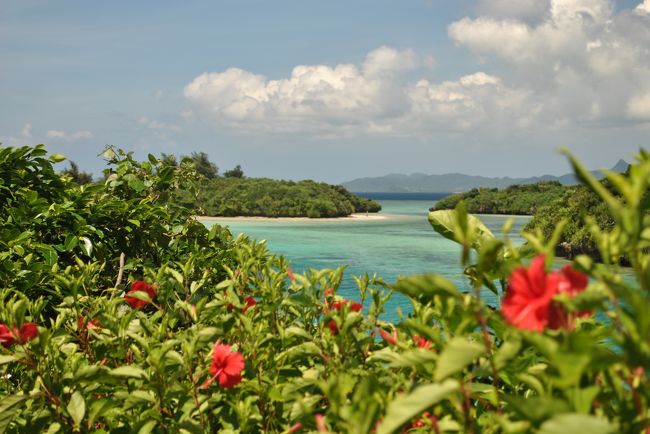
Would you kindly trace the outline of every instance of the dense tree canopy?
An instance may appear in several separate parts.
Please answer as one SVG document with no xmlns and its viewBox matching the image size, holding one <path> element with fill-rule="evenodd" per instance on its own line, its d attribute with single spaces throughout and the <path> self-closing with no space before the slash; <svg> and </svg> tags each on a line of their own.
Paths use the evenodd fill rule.
<svg viewBox="0 0 650 434">
<path fill-rule="evenodd" d="M 194 197 L 187 193 L 181 193 L 178 197 L 179 202 L 186 206 L 201 209 L 204 214 L 212 216 L 257 216 L 280 217 L 341 217 L 356 212 L 378 212 L 381 206 L 376 202 L 359 197 L 347 191 L 344 187 L 309 181 L 284 181 L 261 178 L 218 177 L 201 184 L 198 196 Z"/>
</svg>

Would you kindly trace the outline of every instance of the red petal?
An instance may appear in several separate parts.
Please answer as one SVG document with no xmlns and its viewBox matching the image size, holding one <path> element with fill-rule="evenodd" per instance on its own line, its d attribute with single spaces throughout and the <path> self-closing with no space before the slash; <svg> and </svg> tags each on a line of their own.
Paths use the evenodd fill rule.
<svg viewBox="0 0 650 434">
<path fill-rule="evenodd" d="M 361 311 L 362 307 L 362 305 L 361 304 L 357 302 L 353 302 L 350 307 L 351 311 L 357 312 Z"/>
<path fill-rule="evenodd" d="M 237 375 L 243 370 L 245 366 L 245 362 L 243 356 L 238 352 L 233 352 L 228 355 L 224 369 L 224 373 L 225 372 L 230 375 Z"/>
<path fill-rule="evenodd" d="M 38 336 L 38 326 L 34 323 L 30 322 L 28 323 L 24 323 L 21 328 L 20 333 L 20 341 L 23 342 L 33 339 Z"/>
<path fill-rule="evenodd" d="M 392 334 L 387 332 L 384 330 L 380 328 L 379 333 L 384 340 L 389 344 L 392 345 L 396 345 L 398 341 L 397 338 L 397 332 L 393 330 Z"/>
<path fill-rule="evenodd" d="M 559 288 L 560 292 L 567 292 L 572 295 L 576 294 L 583 291 L 588 285 L 588 276 L 583 273 L 575 270 L 572 266 L 568 265 L 563 267 L 560 273 L 566 280 L 568 287 L 563 285 Z"/>
<path fill-rule="evenodd" d="M 229 375 L 225 373 L 221 373 L 218 377 L 220 386 L 221 386 L 225 388 L 231 388 L 238 384 L 242 381 L 242 379 L 241 375 Z"/>
<path fill-rule="evenodd" d="M 3 346 L 8 347 L 17 341 L 16 340 L 16 339 L 11 329 L 10 329 L 4 324 L 0 324 L 0 342 Z"/>
</svg>

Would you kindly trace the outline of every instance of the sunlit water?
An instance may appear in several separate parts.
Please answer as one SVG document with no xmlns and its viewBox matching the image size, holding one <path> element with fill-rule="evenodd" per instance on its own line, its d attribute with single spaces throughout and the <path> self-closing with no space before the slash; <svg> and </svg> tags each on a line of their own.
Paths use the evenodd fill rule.
<svg viewBox="0 0 650 434">
<path fill-rule="evenodd" d="M 335 268 L 341 265 L 347 266 L 343 283 L 338 292 L 342 297 L 359 298 L 352 276 L 376 273 L 388 283 L 392 283 L 401 275 L 431 272 L 439 273 L 454 281 L 463 289 L 469 289 L 467 282 L 462 275 L 459 246 L 434 232 L 427 220 L 428 209 L 434 204 L 429 200 L 380 200 L 382 208 L 381 214 L 387 217 L 381 220 L 361 220 L 320 221 L 316 219 L 308 221 L 241 221 L 225 220 L 221 224 L 229 227 L 234 236 L 243 233 L 257 240 L 267 240 L 267 245 L 272 252 L 284 255 L 290 260 L 294 271 L 302 272 L 310 268 Z M 530 217 L 486 216 L 479 217 L 496 234 L 500 234 L 504 224 L 510 217 L 515 221 L 510 234 L 514 242 L 524 242 L 518 235 Z M 397 306 L 404 312 L 411 311 L 410 302 L 404 297 L 396 293 L 387 306 L 384 318 L 388 320 L 397 320 Z M 498 303 L 486 290 L 485 298 L 492 304 Z"/>
</svg>

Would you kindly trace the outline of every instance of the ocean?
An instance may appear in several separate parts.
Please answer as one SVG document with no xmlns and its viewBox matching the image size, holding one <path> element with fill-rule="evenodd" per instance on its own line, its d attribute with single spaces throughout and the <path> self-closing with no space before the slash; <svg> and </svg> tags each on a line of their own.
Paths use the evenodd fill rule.
<svg viewBox="0 0 650 434">
<path fill-rule="evenodd" d="M 381 203 L 383 219 L 349 219 L 322 221 L 317 219 L 305 221 L 267 220 L 225 220 L 219 224 L 229 227 L 233 235 L 245 234 L 257 240 L 266 240 L 268 248 L 274 253 L 281 254 L 290 260 L 293 271 L 300 273 L 310 268 L 335 268 L 341 265 L 346 265 L 345 278 L 337 294 L 348 298 L 359 298 L 352 276 L 375 273 L 389 284 L 404 275 L 434 272 L 441 274 L 457 283 L 462 290 L 470 290 L 460 265 L 460 246 L 434 232 L 427 220 L 428 209 L 444 195 L 390 194 L 368 194 Z M 504 223 L 509 219 L 514 219 L 510 237 L 517 243 L 523 243 L 520 232 L 530 218 L 525 216 L 503 216 L 485 215 L 479 217 L 496 234 L 501 234 Z M 383 320 L 392 321 L 398 319 L 397 308 L 405 313 L 412 310 L 408 299 L 396 293 L 387 305 Z M 498 303 L 493 294 L 485 291 L 486 300 L 493 305 Z"/>
</svg>

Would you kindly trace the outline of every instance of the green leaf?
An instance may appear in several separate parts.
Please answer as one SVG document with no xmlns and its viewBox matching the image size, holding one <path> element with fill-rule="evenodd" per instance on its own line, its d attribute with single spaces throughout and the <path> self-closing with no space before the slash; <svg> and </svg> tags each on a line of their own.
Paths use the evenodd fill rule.
<svg viewBox="0 0 650 434">
<path fill-rule="evenodd" d="M 439 357 L 435 372 L 434 379 L 439 381 L 449 376 L 461 371 L 478 357 L 485 352 L 485 348 L 483 344 L 467 340 L 465 337 L 458 336 L 453 338 L 442 351 Z"/>
<path fill-rule="evenodd" d="M 408 394 L 399 396 L 388 405 L 387 411 L 382 424 L 378 427 L 377 434 L 388 434 L 397 431 L 400 427 L 414 418 L 421 415 L 424 411 L 441 401 L 445 399 L 451 394 L 459 389 L 459 385 L 457 381 L 453 380 L 447 380 L 442 383 L 424 385 L 416 388 Z"/>
<path fill-rule="evenodd" d="M 72 395 L 69 403 L 66 408 L 75 423 L 77 427 L 81 426 L 81 423 L 85 415 L 86 408 L 84 399 L 82 395 L 76 390 Z"/>
<path fill-rule="evenodd" d="M 153 420 L 149 420 L 141 426 L 139 430 L 138 429 L 138 434 L 148 434 L 152 432 L 153 428 L 155 428 L 157 421 Z"/>
<path fill-rule="evenodd" d="M 6 355 L 2 354 L 4 355 L 0 355 L 0 365 L 10 363 L 14 361 L 19 360 L 15 355 Z"/>
<path fill-rule="evenodd" d="M 392 288 L 399 292 L 414 298 L 418 298 L 422 296 L 430 299 L 437 295 L 457 298 L 461 298 L 462 295 L 454 283 L 442 276 L 434 273 L 419 275 L 414 275 L 399 279 L 396 283 L 392 285 Z"/>
<path fill-rule="evenodd" d="M 590 415 L 571 413 L 567 414 L 560 414 L 555 416 L 551 419 L 542 424 L 538 434 L 564 434 L 568 433 L 575 434 L 608 434 L 618 432 L 618 428 L 606 420 Z"/>
<path fill-rule="evenodd" d="M 138 367 L 130 365 L 126 365 L 128 366 L 123 366 L 115 368 L 110 371 L 110 375 L 114 377 L 133 378 L 146 378 L 146 371 Z"/>
<path fill-rule="evenodd" d="M 466 241 L 465 237 L 469 237 L 471 241 L 470 248 L 479 249 L 485 242 L 495 240 L 495 238 L 491 231 L 476 216 L 460 213 L 456 210 L 437 210 L 429 213 L 428 219 L 434 230 L 444 237 L 461 244 Z"/>
<path fill-rule="evenodd" d="M 9 396 L 0 396 L 0 434 L 4 434 L 14 417 L 20 409 L 19 405 L 24 401 L 29 398 L 29 395 L 13 395 Z"/>
<path fill-rule="evenodd" d="M 63 155 L 59 154 L 52 154 L 48 157 L 51 162 L 58 163 L 63 161 L 66 159 Z"/>
<path fill-rule="evenodd" d="M 64 247 L 65 251 L 71 251 L 77 246 L 78 242 L 78 238 L 72 234 L 68 234 L 65 239 L 64 243 Z"/>
</svg>

